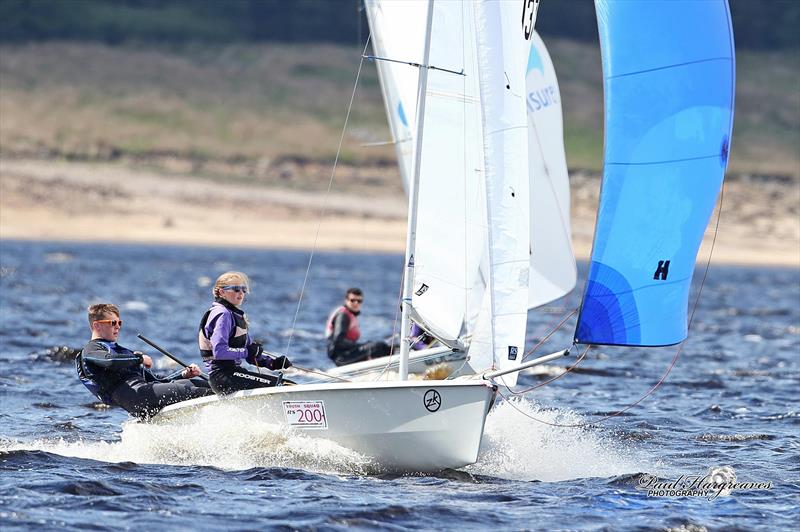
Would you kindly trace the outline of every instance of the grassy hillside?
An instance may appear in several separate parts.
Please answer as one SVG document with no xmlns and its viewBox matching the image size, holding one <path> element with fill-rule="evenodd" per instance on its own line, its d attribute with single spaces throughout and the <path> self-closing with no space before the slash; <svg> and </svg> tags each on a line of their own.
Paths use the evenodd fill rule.
<svg viewBox="0 0 800 532">
<path fill-rule="evenodd" d="M 183 173 L 238 174 L 258 177 L 277 161 L 294 160 L 331 161 L 335 155 L 359 62 L 360 49 L 328 45 L 233 45 L 224 47 L 194 46 L 176 48 L 110 47 L 95 44 L 51 43 L 0 46 L 0 155 L 135 160 Z M 731 172 L 800 177 L 800 61 L 797 54 L 745 52 L 738 55 L 736 121 Z M 602 153 L 602 90 L 599 51 L 596 47 L 562 40 L 548 42 L 559 76 L 565 115 L 565 134 L 570 168 L 600 169 Z M 359 165 L 394 160 L 391 146 L 367 147 L 363 144 L 389 139 L 374 65 L 364 63 L 342 154 L 344 161 Z"/>
</svg>

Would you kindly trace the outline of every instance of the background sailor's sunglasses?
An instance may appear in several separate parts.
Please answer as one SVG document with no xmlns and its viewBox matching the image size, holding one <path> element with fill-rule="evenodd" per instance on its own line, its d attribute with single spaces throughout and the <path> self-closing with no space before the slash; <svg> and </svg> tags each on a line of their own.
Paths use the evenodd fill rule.
<svg viewBox="0 0 800 532">
<path fill-rule="evenodd" d="M 102 320 L 94 320 L 98 323 L 107 323 L 114 327 L 118 325 L 120 326 L 121 328 L 123 323 L 122 320 L 117 320 L 106 319 Z"/>
<path fill-rule="evenodd" d="M 230 285 L 228 286 L 224 286 L 220 288 L 223 290 L 231 290 L 235 292 L 241 292 L 247 294 L 248 290 L 247 286 L 241 285 Z"/>
<path fill-rule="evenodd" d="M 350 297 L 352 298 L 348 298 L 349 301 L 355 303 L 363 303 L 364 298 L 354 298 Z"/>
</svg>

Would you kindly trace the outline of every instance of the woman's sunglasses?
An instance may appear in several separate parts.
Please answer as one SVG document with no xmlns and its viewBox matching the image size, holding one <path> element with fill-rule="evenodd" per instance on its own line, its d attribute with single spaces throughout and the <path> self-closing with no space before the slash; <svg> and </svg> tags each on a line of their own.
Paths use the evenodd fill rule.
<svg viewBox="0 0 800 532">
<path fill-rule="evenodd" d="M 122 320 L 117 320 L 106 319 L 102 320 L 94 320 L 98 323 L 107 323 L 111 325 L 112 327 L 116 327 L 118 324 L 121 328 L 123 323 Z"/>
<path fill-rule="evenodd" d="M 247 294 L 248 290 L 247 286 L 243 285 L 228 285 L 230 286 L 225 286 L 221 287 L 221 290 L 229 291 L 230 290 L 236 292 L 241 292 Z"/>
</svg>

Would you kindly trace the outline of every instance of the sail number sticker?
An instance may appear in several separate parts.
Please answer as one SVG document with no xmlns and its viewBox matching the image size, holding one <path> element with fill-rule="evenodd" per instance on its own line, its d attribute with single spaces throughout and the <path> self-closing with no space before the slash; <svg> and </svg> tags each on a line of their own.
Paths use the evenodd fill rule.
<svg viewBox="0 0 800 532">
<path fill-rule="evenodd" d="M 327 419 L 323 401 L 283 401 L 283 408 L 286 420 L 289 426 L 301 427 L 307 429 L 328 429 Z"/>
<path fill-rule="evenodd" d="M 540 0 L 523 0 L 522 27 L 525 40 L 530 40 L 535 24 Z"/>
</svg>

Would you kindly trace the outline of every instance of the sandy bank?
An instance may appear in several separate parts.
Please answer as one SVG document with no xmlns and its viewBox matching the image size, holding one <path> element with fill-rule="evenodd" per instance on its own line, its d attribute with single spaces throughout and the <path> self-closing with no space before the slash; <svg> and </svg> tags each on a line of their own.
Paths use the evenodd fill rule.
<svg viewBox="0 0 800 532">
<path fill-rule="evenodd" d="M 0 239 L 104 241 L 248 247 L 373 251 L 403 252 L 405 241 L 405 198 L 396 190 L 352 190 L 345 194 L 285 189 L 263 184 L 226 183 L 204 179 L 162 175 L 111 164 L 1 159 L 0 164 Z M 726 183 L 720 227 L 714 244 L 713 263 L 800 266 L 800 184 L 795 182 L 751 181 L 739 179 Z M 574 243 L 579 257 L 586 259 L 590 251 L 598 192 L 598 179 L 577 174 L 570 179 L 573 192 L 572 218 Z M 713 219 L 698 260 L 706 262 L 714 228 Z"/>
</svg>

